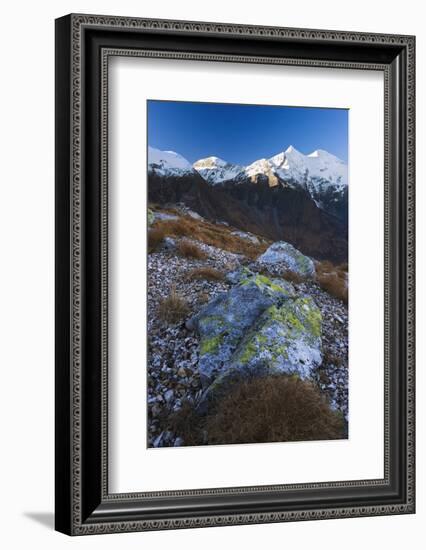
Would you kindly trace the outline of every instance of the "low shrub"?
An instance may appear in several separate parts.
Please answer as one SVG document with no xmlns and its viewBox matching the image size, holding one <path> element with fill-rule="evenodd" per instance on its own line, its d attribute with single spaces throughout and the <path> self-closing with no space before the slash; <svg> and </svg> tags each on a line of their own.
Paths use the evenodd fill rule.
<svg viewBox="0 0 426 550">
<path fill-rule="evenodd" d="M 169 417 L 166 422 L 163 423 L 162 428 L 173 432 L 178 436 L 182 438 L 184 446 L 192 446 L 207 445 L 207 435 L 204 429 L 205 418 L 197 413 L 192 402 L 184 400 L 180 409 Z"/>
<path fill-rule="evenodd" d="M 287 270 L 282 274 L 282 278 L 290 282 L 295 284 L 299 284 L 305 281 L 307 279 L 306 278 L 293 271 L 289 270 Z"/>
<path fill-rule="evenodd" d="M 190 220 L 182 217 L 176 220 L 166 220 L 158 222 L 156 227 L 157 227 L 163 231 L 165 235 L 178 237 L 191 236 L 193 232 L 192 231 L 192 225 Z"/>
<path fill-rule="evenodd" d="M 316 279 L 323 290 L 347 304 L 348 302 L 348 267 L 346 263 L 335 267 L 330 261 L 322 261 L 320 262 L 316 262 Z"/>
<path fill-rule="evenodd" d="M 189 307 L 187 302 L 177 294 L 176 290 L 173 286 L 168 297 L 161 300 L 158 307 L 158 315 L 161 320 L 165 322 L 172 323 L 176 323 L 182 320 L 187 317 L 190 311 Z"/>
<path fill-rule="evenodd" d="M 343 437 L 344 423 L 341 415 L 332 411 L 325 399 L 312 383 L 293 377 L 283 376 L 271 376 L 243 381 L 236 385 L 219 402 L 215 414 L 207 417 L 205 426 L 209 444 L 226 444 L 339 439 Z"/>
<path fill-rule="evenodd" d="M 340 439 L 344 437 L 344 421 L 342 415 L 331 410 L 328 404 L 317 388 L 311 382 L 303 381 L 294 376 L 277 375 L 234 382 L 223 396 L 210 404 L 207 416 L 199 415 L 191 403 L 185 402 L 180 410 L 169 417 L 163 427 L 174 432 L 183 439 L 185 445 L 208 445 L 273 442 L 325 440 Z"/>
<path fill-rule="evenodd" d="M 190 280 L 196 280 L 201 279 L 213 281 L 220 281 L 224 279 L 224 273 L 214 268 L 210 267 L 203 267 L 194 269 L 187 273 L 186 277 Z"/>
<path fill-rule="evenodd" d="M 159 228 L 153 228 L 148 231 L 148 249 L 149 253 L 151 253 L 157 250 L 161 245 L 164 239 L 165 235 L 163 230 Z"/>
<path fill-rule="evenodd" d="M 196 244 L 186 239 L 182 239 L 184 240 L 179 241 L 177 245 L 178 250 L 181 255 L 187 258 L 191 258 L 198 259 L 202 260 L 207 258 L 207 254 Z"/>
</svg>

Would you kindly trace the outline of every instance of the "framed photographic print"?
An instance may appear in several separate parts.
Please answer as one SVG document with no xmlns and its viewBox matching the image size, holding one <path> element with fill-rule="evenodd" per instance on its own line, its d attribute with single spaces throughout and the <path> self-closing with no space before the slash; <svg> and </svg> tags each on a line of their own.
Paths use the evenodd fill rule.
<svg viewBox="0 0 426 550">
<path fill-rule="evenodd" d="M 414 66 L 415 37 L 72 14 L 56 20 L 56 529 L 71 535 L 413 513 L 414 502 Z"/>
</svg>

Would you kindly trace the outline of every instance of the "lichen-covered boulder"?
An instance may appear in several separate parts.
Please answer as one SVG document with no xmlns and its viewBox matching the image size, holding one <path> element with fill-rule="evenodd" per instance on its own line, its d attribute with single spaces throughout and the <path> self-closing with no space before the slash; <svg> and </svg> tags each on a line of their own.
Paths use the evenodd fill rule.
<svg viewBox="0 0 426 550">
<path fill-rule="evenodd" d="M 279 241 L 272 244 L 257 260 L 261 265 L 266 265 L 281 266 L 285 269 L 291 271 L 304 278 L 313 278 L 315 274 L 315 267 L 313 261 L 308 257 L 304 255 L 298 250 L 290 244 L 283 241 Z"/>
<path fill-rule="evenodd" d="M 232 288 L 227 292 L 222 293 L 209 303 L 195 316 L 187 322 L 187 328 L 197 331 L 201 337 L 200 346 L 199 370 L 202 383 L 206 387 L 221 373 L 228 368 L 237 346 L 263 312 L 274 305 L 280 306 L 285 300 L 290 299 L 292 295 L 285 285 L 277 285 L 266 277 L 259 275 L 252 275 L 243 279 L 239 285 Z"/>
<path fill-rule="evenodd" d="M 319 366 L 322 360 L 321 347 L 321 313 L 311 297 L 300 297 L 295 299 L 285 301 L 280 305 L 272 305 L 263 313 L 251 329 L 247 332 L 234 353 L 228 371 L 236 371 L 241 375 L 250 375 L 264 373 L 274 373 L 295 374 L 304 379 L 310 377 L 313 370 Z"/>
<path fill-rule="evenodd" d="M 260 274 L 253 273 L 249 268 L 243 266 L 233 271 L 229 272 L 226 276 L 227 283 L 235 284 L 239 284 L 243 286 L 250 284 L 255 284 L 259 289 L 267 294 L 279 291 L 280 290 L 284 291 L 289 296 L 295 296 L 295 290 L 293 285 L 289 282 L 283 279 L 277 278 L 272 279 Z"/>
</svg>

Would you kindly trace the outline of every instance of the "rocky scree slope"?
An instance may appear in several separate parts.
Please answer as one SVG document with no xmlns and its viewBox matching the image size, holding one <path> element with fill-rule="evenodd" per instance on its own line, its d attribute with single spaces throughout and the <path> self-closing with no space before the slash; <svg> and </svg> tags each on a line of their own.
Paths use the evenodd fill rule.
<svg viewBox="0 0 426 550">
<path fill-rule="evenodd" d="M 197 411 L 204 412 L 211 396 L 221 396 L 229 381 L 243 377 L 253 377 L 277 373 L 294 374 L 302 378 L 314 381 L 328 399 L 332 408 L 341 412 L 346 419 L 348 415 L 348 364 L 347 306 L 324 291 L 316 284 L 312 260 L 287 243 L 274 243 L 255 261 L 234 253 L 196 241 L 197 246 L 207 254 L 205 259 L 184 258 L 176 251 L 180 238 L 174 237 L 148 256 L 148 326 L 149 342 L 148 375 L 148 446 L 185 445 L 180 435 L 169 428 L 168 419 L 188 403 Z M 158 317 L 159 303 L 169 295 L 173 287 L 186 302 L 189 309 L 184 318 L 174 323 L 166 323 Z M 222 271 L 225 276 L 222 280 L 194 279 L 188 276 L 193 270 L 208 267 Z M 281 277 L 290 269 L 298 270 L 303 280 L 293 284 Z M 154 218 L 172 214 L 157 211 L 151 218 L 155 226 Z M 229 226 L 230 233 L 236 230 Z"/>
</svg>

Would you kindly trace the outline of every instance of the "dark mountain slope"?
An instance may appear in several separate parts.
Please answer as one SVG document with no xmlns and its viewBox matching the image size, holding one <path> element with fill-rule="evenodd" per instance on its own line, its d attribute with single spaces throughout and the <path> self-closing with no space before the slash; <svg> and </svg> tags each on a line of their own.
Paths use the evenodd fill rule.
<svg viewBox="0 0 426 550">
<path fill-rule="evenodd" d="M 237 184 L 229 182 L 219 186 L 212 187 L 198 174 L 178 176 L 160 176 L 150 172 L 148 176 L 148 197 L 151 202 L 166 204 L 181 202 L 211 221 L 225 221 L 243 230 L 259 234 L 271 239 L 288 241 L 304 253 L 317 259 L 327 259 L 334 262 L 347 261 L 347 225 L 337 218 L 319 208 L 306 190 L 279 186 L 270 188 L 266 179 L 258 178 L 257 184 L 248 179 Z"/>
</svg>

